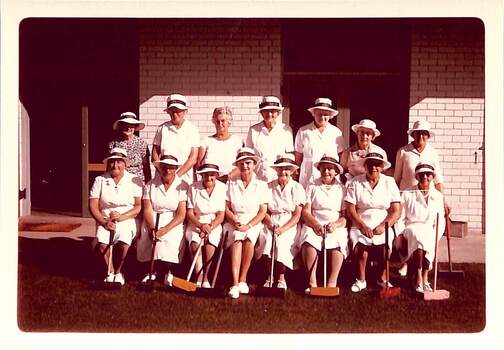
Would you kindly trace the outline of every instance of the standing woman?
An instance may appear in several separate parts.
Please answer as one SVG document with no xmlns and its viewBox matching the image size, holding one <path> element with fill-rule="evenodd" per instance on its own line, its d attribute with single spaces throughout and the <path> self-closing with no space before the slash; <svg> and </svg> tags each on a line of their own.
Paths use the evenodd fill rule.
<svg viewBox="0 0 504 350">
<path fill-rule="evenodd" d="M 313 183 L 320 175 L 313 163 L 321 158 L 326 153 L 333 153 L 335 148 L 339 154 L 344 148 L 344 141 L 341 130 L 337 127 L 329 123 L 330 119 L 338 115 L 338 111 L 332 107 L 332 101 L 328 98 L 317 98 L 313 107 L 307 108 L 314 120 L 310 123 L 300 128 L 296 134 L 295 143 L 295 154 L 296 164 L 300 165 L 300 174 L 299 181 L 304 188 L 307 188 L 308 184 Z"/>
<path fill-rule="evenodd" d="M 220 173 L 219 180 L 225 183 L 229 177 L 237 176 L 239 172 L 237 168 L 233 165 L 237 151 L 243 146 L 243 142 L 240 137 L 229 133 L 229 128 L 232 118 L 232 113 L 229 107 L 219 107 L 214 109 L 212 119 L 212 121 L 215 127 L 215 134 L 204 138 L 199 148 L 197 166 L 199 167 L 202 163 L 204 159 L 212 159 L 220 169 Z"/>
<path fill-rule="evenodd" d="M 291 153 L 294 151 L 292 130 L 290 126 L 284 124 L 279 117 L 284 108 L 283 108 L 279 99 L 274 96 L 264 96 L 259 106 L 259 111 L 263 119 L 261 122 L 251 126 L 249 129 L 245 145 L 253 150 L 260 159 L 255 170 L 259 179 L 268 182 L 276 179 L 277 173 L 270 167 L 278 156 L 285 153 Z"/>
<path fill-rule="evenodd" d="M 126 171 L 127 163 L 127 152 L 120 148 L 115 148 L 110 151 L 109 156 L 102 161 L 106 164 L 107 170 L 103 175 L 96 177 L 89 196 L 89 210 L 97 224 L 96 235 L 99 251 L 103 256 L 106 264 L 108 264 L 110 251 L 112 248 L 112 266 L 108 266 L 107 276 L 104 282 L 115 282 L 124 285 L 125 281 L 122 272 L 122 266 L 132 240 L 136 234 L 136 227 L 135 218 L 141 210 L 141 193 L 142 183 L 141 179 Z M 108 246 L 112 237 L 112 247 Z"/>
<path fill-rule="evenodd" d="M 310 288 L 317 287 L 316 271 L 317 267 L 317 257 L 322 248 L 322 243 L 324 226 L 327 226 L 327 236 L 325 246 L 328 252 L 330 271 L 328 282 L 328 287 L 336 287 L 339 273 L 344 259 L 347 255 L 348 239 L 343 201 L 345 194 L 345 188 L 338 180 L 336 175 L 342 173 L 343 169 L 336 159 L 337 155 L 334 149 L 333 154 L 326 154 L 314 165 L 318 170 L 321 176 L 315 182 L 309 186 L 306 192 L 306 203 L 303 208 L 302 214 L 304 221 L 299 238 L 299 245 L 301 245 L 303 262 L 309 276 L 309 287 L 304 292 L 309 294 Z"/>
<path fill-rule="evenodd" d="M 404 223 L 405 227 L 402 234 L 407 243 L 407 257 L 411 262 L 416 272 L 414 276 L 414 284 L 416 292 L 433 291 L 428 281 L 428 272 L 432 267 L 435 251 L 435 241 L 440 239 L 445 226 L 444 213 L 443 195 L 437 190 L 430 185 L 436 175 L 434 166 L 427 164 L 418 164 L 415 169 L 416 178 L 419 184 L 402 192 L 403 206 L 401 219 Z M 436 216 L 439 215 L 439 221 L 438 234 L 436 238 Z"/>
<path fill-rule="evenodd" d="M 361 160 L 369 153 L 373 152 L 382 154 L 386 162 L 387 160 L 387 156 L 385 151 L 380 147 L 374 144 L 373 142 L 381 133 L 377 128 L 375 122 L 369 119 L 363 119 L 357 124 L 355 124 L 351 127 L 352 131 L 356 133 L 356 143 L 343 151 L 341 155 L 341 164 L 343 167 L 348 179 L 350 179 L 358 175 L 363 174 L 366 172 Z"/>
<path fill-rule="evenodd" d="M 200 138 L 198 128 L 185 118 L 188 109 L 186 96 L 178 94 L 171 94 L 167 100 L 167 108 L 164 110 L 170 115 L 170 120 L 159 126 L 153 141 L 152 162 L 156 165 L 160 158 L 165 154 L 169 154 L 177 158 L 181 164 L 176 173 L 177 176 L 182 178 L 189 186 L 193 181 L 193 168 L 197 160 Z"/>
<path fill-rule="evenodd" d="M 184 237 L 183 224 L 186 214 L 187 184 L 176 174 L 180 164 L 176 156 L 165 154 L 155 164 L 160 174 L 145 185 L 142 199 L 143 204 L 144 222 L 140 237 L 137 244 L 137 259 L 141 262 L 149 262 L 151 258 L 153 239 L 157 240 L 154 255 L 156 270 L 160 275 L 164 284 L 171 285 L 173 277 L 171 271 L 173 264 L 181 263 L 184 245 Z M 141 282 L 146 283 L 149 278 L 149 272 Z M 156 232 L 156 218 L 159 213 L 159 224 Z"/>
<path fill-rule="evenodd" d="M 393 235 L 389 235 L 389 242 L 385 242 L 385 222 L 391 228 L 400 216 L 400 209 L 401 197 L 394 179 L 381 173 L 385 169 L 390 168 L 390 164 L 380 153 L 368 153 L 362 161 L 367 173 L 354 177 L 347 185 L 347 193 L 345 199 L 349 216 L 353 222 L 350 231 L 350 238 L 352 242 L 353 251 L 357 259 L 357 279 L 351 288 L 352 292 L 359 292 L 366 288 L 366 266 L 368 255 L 375 252 L 379 258 L 380 280 L 376 283 L 382 287 L 386 287 L 385 262 L 382 252 L 385 244 L 392 245 Z"/>
<path fill-rule="evenodd" d="M 135 113 L 131 112 L 125 112 L 120 115 L 120 119 L 116 120 L 113 125 L 113 129 L 116 133 L 114 140 L 110 141 L 108 144 L 108 150 L 118 147 L 127 151 L 128 157 L 128 164 L 126 171 L 140 177 L 144 183 L 148 182 L 151 178 L 151 173 L 149 157 L 149 150 L 145 141 L 134 134 L 134 132 L 144 129 L 145 123 L 139 121 Z"/>
<path fill-rule="evenodd" d="M 224 227 L 229 233 L 230 252 L 233 284 L 228 293 L 230 297 L 236 299 L 241 294 L 248 294 L 249 290 L 247 282 L 247 276 L 254 253 L 254 248 L 260 232 L 262 228 L 262 222 L 267 210 L 267 204 L 270 200 L 267 184 L 256 177 L 254 171 L 258 158 L 252 149 L 244 147 L 237 154 L 235 164 L 241 172 L 238 178 L 228 180 L 226 204 L 226 218 L 227 222 Z"/>
<path fill-rule="evenodd" d="M 260 239 L 265 242 L 263 252 L 268 258 L 267 267 L 271 266 L 271 254 L 272 235 L 276 233 L 275 271 L 277 271 L 278 278 L 276 286 L 279 288 L 287 289 L 287 284 L 285 278 L 285 274 L 286 268 L 293 270 L 294 266 L 293 262 L 298 250 L 295 244 L 295 240 L 297 233 L 297 225 L 300 219 L 302 207 L 305 201 L 305 192 L 302 186 L 291 177 L 292 174 L 298 167 L 295 163 L 293 154 L 284 154 L 279 156 L 271 167 L 277 172 L 277 179 L 268 184 L 268 188 L 271 194 L 271 199 L 268 203 L 268 211 L 263 222 L 265 223 Z M 269 287 L 269 274 L 268 279 L 264 285 Z M 273 232 L 273 226 L 277 227 L 275 232 Z"/>
<path fill-rule="evenodd" d="M 396 165 L 394 173 L 395 180 L 401 191 L 416 186 L 418 182 L 415 175 L 415 167 L 420 163 L 428 163 L 433 165 L 436 170 L 436 175 L 432 182 L 437 190 L 443 194 L 444 190 L 443 179 L 438 153 L 428 142 L 430 138 L 434 136 L 434 132 L 431 131 L 430 122 L 423 120 L 414 121 L 413 127 L 406 132 L 413 138 L 413 141 L 398 150 L 396 156 Z M 393 245 L 399 250 L 397 251 L 402 252 L 401 247 L 405 246 L 404 238 L 400 233 Z M 400 267 L 398 273 L 402 276 L 407 276 L 407 264 L 403 263 Z M 445 214 L 450 214 L 450 209 L 448 203 L 444 201 Z M 401 260 L 405 259 L 401 254 Z"/>
<path fill-rule="evenodd" d="M 226 186 L 221 182 L 217 180 L 219 176 L 219 167 L 215 162 L 206 160 L 197 170 L 197 174 L 201 175 L 202 180 L 195 183 L 191 186 L 188 194 L 187 209 L 187 213 L 188 225 L 186 229 L 186 238 L 190 245 L 191 254 L 195 254 L 201 241 L 203 245 L 202 254 L 197 260 L 195 267 L 195 272 L 201 276 L 197 283 L 204 288 L 210 288 L 211 286 L 208 280 L 208 274 L 212 258 L 221 239 L 222 233 L 222 224 L 225 215 L 226 199 Z M 203 267 L 203 274 L 198 273 Z"/>
</svg>

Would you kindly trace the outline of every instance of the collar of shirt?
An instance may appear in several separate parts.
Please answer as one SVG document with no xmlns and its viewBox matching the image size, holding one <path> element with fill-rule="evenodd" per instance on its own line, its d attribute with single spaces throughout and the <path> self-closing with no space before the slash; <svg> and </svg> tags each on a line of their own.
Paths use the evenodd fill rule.
<svg viewBox="0 0 504 350">
<path fill-rule="evenodd" d="M 282 194 L 287 192 L 290 188 L 294 186 L 294 181 L 291 177 L 288 182 L 286 184 L 283 190 L 282 190 L 278 181 L 278 179 L 274 180 L 274 188 L 278 193 Z"/>
<path fill-rule="evenodd" d="M 179 133 L 183 131 L 183 130 L 187 128 L 188 125 L 187 120 L 183 119 L 182 124 L 179 129 L 175 126 L 171 120 L 166 122 L 165 124 L 169 130 L 170 129 L 172 132 Z"/>
<path fill-rule="evenodd" d="M 414 153 L 419 156 L 422 154 L 420 153 L 425 153 L 428 149 L 431 146 L 429 145 L 431 144 L 427 143 L 422 152 L 420 152 L 414 147 L 413 142 L 412 142 L 408 144 L 407 152 L 408 151 L 412 151 L 410 152 Z"/>
<path fill-rule="evenodd" d="M 239 178 L 238 176 L 237 181 L 240 191 L 243 192 L 250 189 L 250 188 L 254 186 L 257 180 L 255 173 L 252 173 L 252 177 L 251 180 L 246 188 L 243 181 L 240 176 Z"/>
<path fill-rule="evenodd" d="M 165 187 L 161 177 L 160 176 L 156 176 L 153 181 L 154 185 L 158 188 L 159 188 L 162 193 L 166 195 L 169 190 L 178 186 L 181 181 L 181 178 L 177 176 L 175 176 L 175 178 L 173 182 L 171 183 L 169 188 L 167 189 L 165 189 Z"/>
<path fill-rule="evenodd" d="M 260 131 L 261 129 L 261 132 L 266 134 L 267 135 L 268 135 L 277 131 L 283 128 L 284 124 L 283 122 L 279 121 L 276 122 L 271 131 L 268 131 L 268 130 L 265 125 L 264 121 L 262 121 L 261 124 L 262 125 Z"/>
</svg>

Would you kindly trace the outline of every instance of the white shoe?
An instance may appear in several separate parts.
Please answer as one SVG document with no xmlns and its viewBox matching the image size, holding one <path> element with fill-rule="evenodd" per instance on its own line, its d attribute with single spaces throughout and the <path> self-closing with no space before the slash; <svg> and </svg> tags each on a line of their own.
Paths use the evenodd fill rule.
<svg viewBox="0 0 504 350">
<path fill-rule="evenodd" d="M 151 274 L 147 274 L 142 280 L 141 282 L 144 284 L 148 283 L 151 279 L 153 282 L 156 278 L 156 274 L 154 272 L 151 276 Z"/>
<path fill-rule="evenodd" d="M 125 284 L 125 281 L 122 273 L 117 273 L 119 274 L 116 274 L 114 278 L 114 282 L 117 283 L 121 284 L 121 286 Z"/>
<path fill-rule="evenodd" d="M 282 289 L 287 290 L 287 286 L 286 281 L 280 281 L 280 279 L 277 283 L 277 288 L 281 288 Z"/>
<path fill-rule="evenodd" d="M 164 282 L 164 284 L 170 287 L 172 287 L 173 277 L 173 276 L 170 271 L 166 276 Z"/>
<path fill-rule="evenodd" d="M 113 283 L 114 281 L 115 274 L 112 272 L 110 272 L 104 280 L 105 283 Z"/>
<path fill-rule="evenodd" d="M 205 289 L 210 288 L 211 288 L 211 286 L 209 282 L 208 281 L 204 281 L 201 286 L 201 288 L 207 288 Z"/>
<path fill-rule="evenodd" d="M 429 282 L 427 282 L 423 284 L 423 290 L 429 292 L 433 292 L 433 290 Z"/>
<path fill-rule="evenodd" d="M 393 286 L 390 282 L 390 281 L 385 282 L 387 281 L 378 280 L 376 284 L 382 288 L 386 288 L 388 284 L 389 289 L 390 288 L 394 287 Z"/>
<path fill-rule="evenodd" d="M 234 286 L 232 286 L 229 291 L 228 294 L 231 298 L 235 299 L 239 298 L 240 293 L 238 284 Z"/>
<path fill-rule="evenodd" d="M 416 292 L 420 293 L 424 293 L 424 289 L 422 285 L 423 284 L 419 284 L 415 289 Z"/>
<path fill-rule="evenodd" d="M 309 295 L 311 291 L 310 287 L 307 287 L 304 291 L 305 294 L 308 295 Z"/>
<path fill-rule="evenodd" d="M 249 292 L 249 288 L 246 282 L 239 282 L 238 287 L 239 293 L 242 294 L 248 294 Z"/>
<path fill-rule="evenodd" d="M 401 267 L 398 270 L 398 274 L 403 277 L 407 276 L 408 267 L 407 263 L 403 263 Z"/>
<path fill-rule="evenodd" d="M 352 286 L 351 287 L 351 291 L 356 293 L 359 292 L 360 292 L 366 288 L 367 286 L 366 280 L 362 281 L 361 281 L 357 279 L 356 280 Z"/>
<path fill-rule="evenodd" d="M 263 286 L 264 287 L 270 287 L 270 281 L 268 280 L 266 280 Z"/>
<path fill-rule="evenodd" d="M 197 288 L 201 288 L 202 282 L 198 281 L 196 283 Z"/>
</svg>

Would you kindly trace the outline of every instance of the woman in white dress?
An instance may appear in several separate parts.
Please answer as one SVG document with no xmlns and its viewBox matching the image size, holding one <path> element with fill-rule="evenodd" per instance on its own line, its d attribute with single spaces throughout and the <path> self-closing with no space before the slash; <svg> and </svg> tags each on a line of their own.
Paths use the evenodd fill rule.
<svg viewBox="0 0 504 350">
<path fill-rule="evenodd" d="M 334 149 L 333 153 L 325 154 L 315 165 L 320 173 L 320 178 L 308 187 L 306 194 L 306 203 L 303 208 L 302 213 L 304 223 L 300 232 L 299 243 L 302 249 L 302 256 L 304 265 L 309 275 L 309 286 L 304 292 L 309 293 L 311 287 L 317 287 L 316 273 L 317 267 L 317 257 L 322 248 L 322 238 L 325 226 L 327 230 L 325 246 L 328 251 L 328 264 L 329 268 L 328 287 L 336 287 L 339 273 L 344 259 L 347 255 L 348 242 L 343 201 L 345 193 L 345 188 L 338 180 L 336 176 L 344 170 L 336 159 L 337 155 Z"/>
<path fill-rule="evenodd" d="M 382 148 L 374 144 L 373 142 L 381 133 L 377 128 L 375 122 L 369 119 L 363 119 L 357 124 L 355 124 L 351 127 L 352 131 L 356 133 L 356 143 L 343 151 L 341 155 L 341 164 L 343 167 L 347 178 L 350 179 L 358 175 L 364 174 L 366 172 L 364 167 L 362 161 L 366 154 L 372 152 L 379 153 L 383 155 L 385 161 L 388 161 L 386 153 Z"/>
<path fill-rule="evenodd" d="M 243 145 L 242 139 L 236 135 L 230 134 L 229 129 L 232 118 L 232 110 L 228 107 L 219 107 L 214 109 L 212 117 L 212 121 L 215 127 L 215 134 L 202 139 L 201 145 L 198 154 L 197 168 L 201 165 L 204 159 L 212 159 L 214 163 L 220 167 L 220 173 L 219 180 L 226 184 L 228 177 L 234 177 L 238 175 L 239 171 L 233 164 L 237 152 Z"/>
<path fill-rule="evenodd" d="M 435 251 L 435 241 L 440 239 L 445 227 L 443 196 L 437 189 L 433 188 L 430 184 L 435 176 L 435 168 L 429 164 L 418 164 L 415 170 L 416 177 L 418 184 L 402 192 L 403 205 L 401 219 L 404 224 L 404 229 L 402 233 L 407 243 L 407 258 L 411 261 L 413 269 L 416 273 L 413 277 L 416 292 L 433 291 L 428 281 L 428 272 L 432 267 Z M 438 234 L 436 238 L 436 216 L 439 215 Z"/>
<path fill-rule="evenodd" d="M 248 133 L 245 146 L 252 149 L 259 158 L 255 171 L 259 179 L 268 182 L 276 179 L 277 173 L 270 167 L 279 155 L 286 153 L 290 153 L 294 151 L 293 142 L 293 136 L 291 127 L 282 122 L 280 116 L 284 108 L 278 98 L 274 96 L 264 96 L 259 106 L 259 112 L 264 120 L 250 127 Z"/>
<path fill-rule="evenodd" d="M 415 174 L 415 167 L 420 163 L 425 163 L 432 164 L 436 170 L 436 175 L 432 182 L 437 190 L 443 194 L 444 190 L 444 181 L 440 164 L 437 150 L 431 146 L 428 142 L 434 135 L 429 122 L 424 120 L 419 120 L 414 122 L 413 127 L 407 131 L 408 135 L 414 140 L 398 150 L 396 156 L 396 161 L 394 175 L 395 180 L 401 191 L 405 190 L 417 185 L 417 180 Z M 404 246 L 403 236 L 399 234 L 394 245 L 398 247 Z M 407 264 L 403 263 L 398 272 L 402 276 L 407 276 Z M 446 215 L 450 213 L 450 207 L 445 200 L 444 205 Z M 402 255 L 400 259 L 405 259 Z"/>
<path fill-rule="evenodd" d="M 295 243 L 295 239 L 297 235 L 297 225 L 301 217 L 301 211 L 305 201 L 305 192 L 302 186 L 291 177 L 292 174 L 298 167 L 295 163 L 293 154 L 287 154 L 280 155 L 271 167 L 277 172 L 277 179 L 272 181 L 268 184 L 268 188 L 271 194 L 271 199 L 268 203 L 268 211 L 263 222 L 265 224 L 260 237 L 263 254 L 267 257 L 266 262 L 268 269 L 271 268 L 271 255 L 272 235 L 276 233 L 275 270 L 278 276 L 276 286 L 279 288 L 287 289 L 287 284 L 285 278 L 285 274 L 286 268 L 294 269 L 294 259 L 298 252 L 298 249 Z M 270 275 L 264 286 L 269 286 L 269 281 Z"/>
<path fill-rule="evenodd" d="M 210 288 L 211 286 L 208 280 L 208 275 L 211 261 L 216 249 L 220 242 L 222 234 L 222 223 L 224 219 L 226 203 L 226 186 L 221 182 L 216 180 L 219 176 L 220 172 L 219 166 L 212 161 L 205 160 L 196 173 L 202 176 L 202 180 L 195 183 L 189 189 L 187 205 L 187 215 L 188 224 L 186 230 L 186 238 L 190 245 L 190 249 L 193 256 L 196 252 L 201 241 L 203 240 L 202 253 L 197 259 L 195 267 L 195 273 L 199 276 L 197 284 L 204 288 Z M 203 267 L 203 274 L 199 273 Z"/>
<path fill-rule="evenodd" d="M 160 174 L 146 184 L 143 193 L 143 204 L 144 222 L 137 245 L 137 259 L 141 262 L 147 262 L 151 260 L 153 238 L 157 240 L 154 255 L 156 270 L 164 284 L 171 285 L 173 277 L 171 270 L 173 265 L 181 262 L 184 246 L 184 239 L 183 223 L 186 215 L 187 185 L 176 173 L 180 165 L 179 160 L 174 156 L 165 153 L 155 164 Z M 156 232 L 156 218 L 159 213 L 159 226 Z M 147 282 L 150 276 L 148 273 L 142 282 Z M 157 274 L 150 277 L 155 279 Z"/>
<path fill-rule="evenodd" d="M 99 253 L 104 256 L 104 261 L 108 265 L 110 252 L 112 249 L 112 266 L 108 266 L 107 276 L 104 281 L 119 283 L 124 286 L 125 281 L 122 272 L 122 266 L 132 240 L 136 234 L 136 227 L 135 218 L 141 210 L 141 197 L 142 179 L 126 171 L 127 161 L 127 151 L 120 148 L 113 148 L 108 157 L 103 159 L 108 171 L 100 176 L 96 177 L 89 196 L 89 210 L 96 222 L 96 235 Z M 108 248 L 112 237 L 112 247 Z"/>
<path fill-rule="evenodd" d="M 260 232 L 262 228 L 262 222 L 267 210 L 267 204 L 270 200 L 267 185 L 264 181 L 259 180 L 255 174 L 254 171 L 258 158 L 250 148 L 244 147 L 237 153 L 235 164 L 240 171 L 240 176 L 235 179 L 230 179 L 228 183 L 226 199 L 226 223 L 223 229 L 228 231 L 229 235 L 227 245 L 231 245 L 230 249 L 232 276 L 233 284 L 228 293 L 231 298 L 238 298 L 240 294 L 249 294 L 249 288 L 247 282 L 247 276 L 254 253 L 254 248 Z"/>
<path fill-rule="evenodd" d="M 354 292 L 359 292 L 367 287 L 366 278 L 366 265 L 368 254 L 376 253 L 378 259 L 380 276 L 377 284 L 381 287 L 386 287 L 385 263 L 382 252 L 385 244 L 392 245 L 393 234 L 389 235 L 389 242 L 385 242 L 385 222 L 390 228 L 397 221 L 400 215 L 400 209 L 401 197 L 394 179 L 381 173 L 385 169 L 390 168 L 390 164 L 380 153 L 368 153 L 362 161 L 367 173 L 354 177 L 347 185 L 347 193 L 345 199 L 349 216 L 353 222 L 350 231 L 350 238 L 352 242 L 352 248 L 357 261 L 358 277 L 350 289 Z"/>
<path fill-rule="evenodd" d="M 310 123 L 300 128 L 296 134 L 294 150 L 296 162 L 300 167 L 299 183 L 305 188 L 319 178 L 320 174 L 313 163 L 318 160 L 326 153 L 334 153 L 332 149 L 336 149 L 338 154 L 344 150 L 344 141 L 341 130 L 337 127 L 329 123 L 330 119 L 338 115 L 338 111 L 332 106 L 332 101 L 328 98 L 317 98 L 313 107 L 307 108 L 314 120 Z M 335 159 L 339 160 L 339 156 Z"/>
</svg>

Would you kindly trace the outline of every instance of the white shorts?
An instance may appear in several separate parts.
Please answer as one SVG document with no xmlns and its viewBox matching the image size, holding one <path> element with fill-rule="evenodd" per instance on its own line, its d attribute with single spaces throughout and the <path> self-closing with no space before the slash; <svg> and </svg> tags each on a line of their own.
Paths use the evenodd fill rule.
<svg viewBox="0 0 504 350">
<path fill-rule="evenodd" d="M 134 218 L 125 220 L 116 223 L 116 228 L 115 232 L 113 236 L 113 245 L 119 241 L 131 246 L 131 243 L 136 234 L 136 223 Z M 98 242 L 104 244 L 110 244 L 110 231 L 101 225 L 97 225 L 96 233 L 96 237 Z"/>
</svg>

